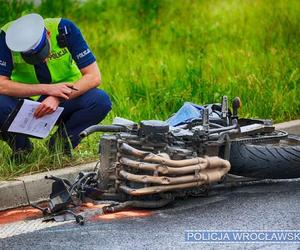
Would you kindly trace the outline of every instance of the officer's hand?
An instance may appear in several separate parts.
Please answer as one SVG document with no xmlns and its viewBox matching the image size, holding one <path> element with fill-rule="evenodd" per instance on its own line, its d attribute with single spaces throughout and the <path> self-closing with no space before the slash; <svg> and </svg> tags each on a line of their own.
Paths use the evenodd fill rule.
<svg viewBox="0 0 300 250">
<path fill-rule="evenodd" d="M 59 98 L 53 96 L 49 96 L 41 102 L 41 103 L 35 111 L 34 115 L 36 118 L 40 118 L 44 116 L 45 115 L 53 113 L 56 110 L 60 103 Z"/>
<path fill-rule="evenodd" d="M 46 95 L 50 96 L 54 96 L 68 100 L 72 92 L 72 90 L 73 89 L 69 88 L 73 86 L 73 84 L 67 83 L 60 83 L 58 84 L 52 84 L 46 85 L 47 87 Z"/>
</svg>

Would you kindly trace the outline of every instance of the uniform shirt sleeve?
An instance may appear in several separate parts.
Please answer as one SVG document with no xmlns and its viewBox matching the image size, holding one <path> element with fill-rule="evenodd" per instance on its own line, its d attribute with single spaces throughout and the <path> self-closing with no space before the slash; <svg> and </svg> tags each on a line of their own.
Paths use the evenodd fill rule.
<svg viewBox="0 0 300 250">
<path fill-rule="evenodd" d="M 10 49 L 7 46 L 5 39 L 5 32 L 1 30 L 0 31 L 0 75 L 10 77 L 12 73 L 13 67 L 12 57 Z"/>
<path fill-rule="evenodd" d="M 86 42 L 82 34 L 79 29 L 74 23 L 67 19 L 61 19 L 59 26 L 60 29 L 67 30 L 68 34 L 66 35 L 67 39 L 67 47 L 71 54 L 79 69 L 81 69 L 91 64 L 96 61 L 96 59 Z"/>
</svg>

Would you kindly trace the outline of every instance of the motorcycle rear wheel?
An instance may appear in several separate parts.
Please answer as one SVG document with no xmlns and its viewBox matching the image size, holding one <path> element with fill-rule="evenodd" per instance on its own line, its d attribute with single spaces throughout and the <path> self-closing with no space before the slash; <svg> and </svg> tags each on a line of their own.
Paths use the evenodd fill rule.
<svg viewBox="0 0 300 250">
<path fill-rule="evenodd" d="M 229 173 L 241 176 L 265 179 L 277 179 L 300 178 L 300 136 L 294 135 L 287 135 L 289 136 L 276 141 L 264 140 L 237 142 L 232 142 L 230 156 L 231 169 Z"/>
</svg>

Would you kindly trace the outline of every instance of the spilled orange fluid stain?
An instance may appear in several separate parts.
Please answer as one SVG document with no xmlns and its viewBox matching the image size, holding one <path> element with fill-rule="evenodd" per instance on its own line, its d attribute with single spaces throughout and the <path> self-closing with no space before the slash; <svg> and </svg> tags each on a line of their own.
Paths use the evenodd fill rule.
<svg viewBox="0 0 300 250">
<path fill-rule="evenodd" d="M 126 209 L 128 210 L 125 210 L 117 212 L 104 214 L 98 215 L 92 217 L 91 220 L 111 220 L 127 218 L 138 217 L 147 217 L 152 215 L 152 212 L 148 210 L 138 210 L 134 209 L 130 210 Z M 85 210 L 84 208 L 91 209 L 104 208 L 102 207 L 106 206 L 110 204 L 100 204 L 86 203 L 82 205 L 82 208 Z"/>
<path fill-rule="evenodd" d="M 113 213 L 103 214 L 96 217 L 95 218 L 95 219 L 110 220 L 121 219 L 126 218 L 143 217 L 147 217 L 152 215 L 152 212 L 147 210 L 125 210 L 127 211 L 122 211 Z"/>
<path fill-rule="evenodd" d="M 84 209 L 89 209 L 100 208 L 104 208 L 102 207 L 109 205 L 107 204 L 94 204 L 90 202 L 88 203 L 84 203 L 80 206 Z"/>
<path fill-rule="evenodd" d="M 28 207 L 24 207 L 24 208 L 13 209 L 0 212 L 0 225 L 24 220 L 28 219 L 32 219 L 42 217 L 42 213 L 40 210 L 33 208 Z"/>
<path fill-rule="evenodd" d="M 12 209 L 0 212 L 0 224 L 6 224 L 25 220 L 41 218 L 44 216 L 41 211 L 37 209 L 29 207 L 24 207 L 22 208 Z M 138 210 L 134 209 L 130 210 L 125 210 L 113 213 L 104 214 L 93 216 L 89 219 L 93 221 L 98 220 L 112 220 L 128 218 L 141 217 L 147 217 L 152 215 L 152 212 L 149 210 Z M 109 204 L 101 204 L 85 203 L 76 209 L 76 210 L 80 212 L 95 209 L 100 209 Z"/>
</svg>

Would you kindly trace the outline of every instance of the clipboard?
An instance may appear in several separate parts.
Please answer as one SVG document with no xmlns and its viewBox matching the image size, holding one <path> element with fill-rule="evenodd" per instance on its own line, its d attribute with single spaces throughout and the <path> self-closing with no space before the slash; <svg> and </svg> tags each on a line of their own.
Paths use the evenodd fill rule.
<svg viewBox="0 0 300 250">
<path fill-rule="evenodd" d="M 58 107 L 56 111 L 51 114 L 49 114 L 37 119 L 33 116 L 35 109 L 41 104 L 38 102 L 26 99 L 19 99 L 19 100 L 15 108 L 10 114 L 5 122 L 1 128 L 1 132 L 9 132 L 9 133 L 25 135 L 30 137 L 42 139 L 47 137 L 59 118 L 64 108 Z"/>
</svg>

